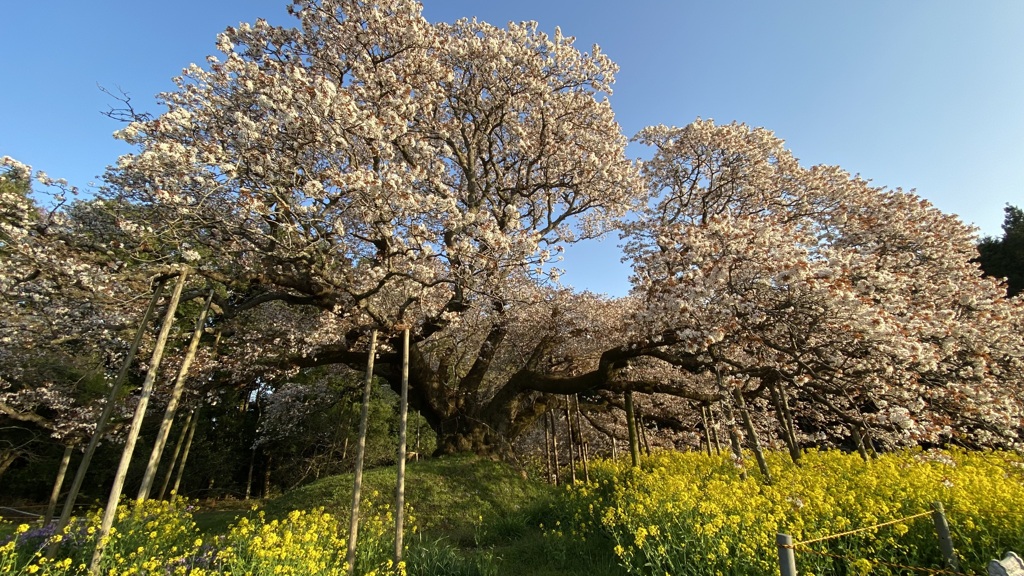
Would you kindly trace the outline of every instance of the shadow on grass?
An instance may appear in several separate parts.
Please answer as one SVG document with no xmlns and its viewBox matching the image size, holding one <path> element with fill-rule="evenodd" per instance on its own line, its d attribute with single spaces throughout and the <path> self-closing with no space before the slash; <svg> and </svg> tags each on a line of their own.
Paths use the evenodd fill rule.
<svg viewBox="0 0 1024 576">
<path fill-rule="evenodd" d="M 418 534 L 408 540 L 410 574 L 446 576 L 561 575 L 618 576 L 625 573 L 612 552 L 613 544 L 593 538 L 585 542 L 543 533 L 540 524 L 554 525 L 552 505 L 556 489 L 544 483 L 527 479 L 507 464 L 471 455 L 454 455 L 408 463 L 405 500 L 411 507 Z M 292 491 L 265 504 L 268 517 L 283 517 L 291 510 L 324 507 L 341 518 L 347 518 L 351 500 L 353 477 L 347 474 L 323 479 Z M 364 497 L 378 502 L 393 499 L 396 473 L 393 468 L 377 468 L 364 473 Z"/>
</svg>

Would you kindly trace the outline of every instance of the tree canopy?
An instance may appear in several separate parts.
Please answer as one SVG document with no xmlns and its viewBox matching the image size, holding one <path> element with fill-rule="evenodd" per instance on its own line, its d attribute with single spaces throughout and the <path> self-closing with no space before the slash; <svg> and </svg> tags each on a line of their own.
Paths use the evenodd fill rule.
<svg viewBox="0 0 1024 576">
<path fill-rule="evenodd" d="M 978 245 L 979 256 L 978 261 L 987 276 L 1006 279 L 1006 288 L 1008 296 L 1015 296 L 1024 291 L 1024 212 L 1019 207 L 1007 205 L 1004 210 L 1005 214 L 1002 226 L 1003 234 L 1001 238 L 988 237 L 982 238 Z"/>
<path fill-rule="evenodd" d="M 0 182 L 0 303 L 10 326 L 0 356 L 0 407 L 7 418 L 57 420 L 56 404 L 31 403 L 47 389 L 74 407 L 84 405 L 71 382 L 31 377 L 31 358 L 59 353 L 97 360 L 101 381 L 117 368 L 153 286 L 170 273 L 189 274 L 171 338 L 170 362 L 187 366 L 185 344 L 195 318 L 201 348 L 187 377 L 192 397 L 237 404 L 260 423 L 246 421 L 251 479 L 256 447 L 293 456 L 307 436 L 333 455 L 348 436 L 313 432 L 326 414 L 344 414 L 344 369 L 363 369 L 371 328 L 384 334 L 375 374 L 397 390 L 400 378 L 399 333 L 409 327 L 411 404 L 435 434 L 438 450 L 513 451 L 565 397 L 576 395 L 591 429 L 610 438 L 629 427 L 622 410 L 635 392 L 647 418 L 673 447 L 709 443 L 713 414 L 747 420 L 747 435 L 786 443 L 795 457 L 800 445 L 873 445 L 880 449 L 913 444 L 1018 446 L 1024 414 L 1020 387 L 1024 373 L 1024 303 L 982 273 L 972 229 L 908 191 L 878 187 L 835 166 L 804 166 L 766 129 L 699 119 L 685 127 L 651 126 L 632 139 L 653 151 L 648 160 L 632 161 L 608 100 L 618 67 L 595 46 L 585 53 L 557 28 L 549 37 L 533 22 L 497 27 L 475 20 L 430 24 L 415 1 L 297 0 L 294 29 L 259 21 L 226 29 L 217 39 L 219 55 L 186 69 L 173 90 L 159 96 L 167 111 L 154 116 L 129 111 L 119 137 L 136 148 L 107 170 L 107 186 L 100 198 L 38 205 L 30 192 L 28 168 L 10 159 Z M 565 245 L 618 232 L 633 268 L 633 293 L 622 299 L 572 291 L 558 285 L 557 261 Z M 1021 211 L 1008 206 L 1004 240 L 983 240 L 980 261 L 988 275 L 1013 275 L 989 266 L 1019 248 Z M 210 293 L 213 305 L 204 321 L 198 303 Z M 68 185 L 41 175 L 40 182 L 64 192 Z M 155 347 L 153 330 L 146 329 L 142 346 Z M 135 378 L 151 368 L 137 360 Z"/>
</svg>

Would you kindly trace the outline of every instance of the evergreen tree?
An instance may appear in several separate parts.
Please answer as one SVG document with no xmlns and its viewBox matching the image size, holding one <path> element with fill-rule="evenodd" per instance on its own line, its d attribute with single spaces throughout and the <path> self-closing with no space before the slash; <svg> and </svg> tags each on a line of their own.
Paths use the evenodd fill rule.
<svg viewBox="0 0 1024 576">
<path fill-rule="evenodd" d="M 979 255 L 978 260 L 986 276 L 1006 278 L 1008 296 L 1014 296 L 1024 291 L 1024 209 L 1008 204 L 1004 209 L 1005 215 L 1004 222 L 1002 226 L 1003 234 L 1002 238 L 985 237 L 979 243 L 978 247 Z"/>
</svg>

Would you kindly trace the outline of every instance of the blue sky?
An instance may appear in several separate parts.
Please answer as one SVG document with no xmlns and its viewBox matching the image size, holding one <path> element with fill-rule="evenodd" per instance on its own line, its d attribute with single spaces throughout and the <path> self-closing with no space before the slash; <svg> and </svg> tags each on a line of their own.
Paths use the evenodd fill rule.
<svg viewBox="0 0 1024 576">
<path fill-rule="evenodd" d="M 1024 2 L 1001 0 L 974 2 L 938 0 L 793 1 L 573 0 L 425 0 L 425 17 L 434 22 L 474 16 L 494 24 L 535 19 L 548 32 L 558 25 L 584 49 L 596 43 L 621 66 L 612 103 L 627 136 L 650 124 L 685 125 L 699 116 L 725 123 L 735 120 L 772 129 L 805 164 L 836 164 L 886 187 L 913 189 L 944 211 L 957 214 L 987 235 L 999 235 L 1005 203 L 1024 205 Z M 228 26 L 263 17 L 276 24 L 291 25 L 283 0 L 89 0 L 6 3 L 0 21 L 3 86 L 0 92 L 0 151 L 85 188 L 128 148 L 110 137 L 119 125 L 100 114 L 114 103 L 96 85 L 128 91 L 138 109 L 159 112 L 152 95 L 172 87 L 170 80 L 186 65 L 214 52 L 214 36 Z M 621 263 L 615 237 L 566 251 L 564 282 L 582 288 L 618 295 L 628 292 L 628 266 Z"/>
</svg>

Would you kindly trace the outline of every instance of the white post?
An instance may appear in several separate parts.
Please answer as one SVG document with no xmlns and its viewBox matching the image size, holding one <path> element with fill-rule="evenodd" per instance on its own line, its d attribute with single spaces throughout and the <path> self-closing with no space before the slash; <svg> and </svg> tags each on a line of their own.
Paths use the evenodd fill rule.
<svg viewBox="0 0 1024 576">
<path fill-rule="evenodd" d="M 792 538 L 789 534 L 777 533 L 777 540 L 780 574 L 782 576 L 796 576 L 797 574 Z"/>
</svg>

